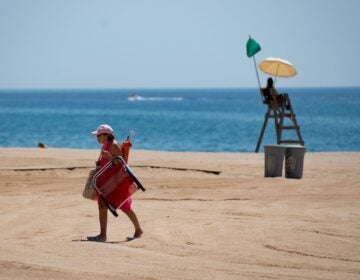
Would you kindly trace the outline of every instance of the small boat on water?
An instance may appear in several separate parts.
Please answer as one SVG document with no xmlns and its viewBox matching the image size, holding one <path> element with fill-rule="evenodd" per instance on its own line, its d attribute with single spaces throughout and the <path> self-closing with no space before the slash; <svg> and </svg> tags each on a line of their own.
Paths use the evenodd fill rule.
<svg viewBox="0 0 360 280">
<path fill-rule="evenodd" d="M 130 96 L 129 95 L 127 99 L 129 100 L 127 101 L 140 101 L 144 99 L 144 98 L 134 93 L 132 94 Z"/>
</svg>

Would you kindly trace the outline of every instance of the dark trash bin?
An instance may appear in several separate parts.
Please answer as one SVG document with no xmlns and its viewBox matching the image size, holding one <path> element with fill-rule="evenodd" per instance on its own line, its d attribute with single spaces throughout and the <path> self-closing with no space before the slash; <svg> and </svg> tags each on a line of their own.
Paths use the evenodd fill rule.
<svg viewBox="0 0 360 280">
<path fill-rule="evenodd" d="M 289 145 L 286 147 L 285 158 L 285 177 L 288 178 L 301 179 L 303 175 L 303 169 L 305 150 L 306 150 L 304 146 L 298 145 Z"/>
<path fill-rule="evenodd" d="M 282 175 L 283 165 L 286 147 L 279 145 L 266 145 L 264 146 L 265 156 L 265 177 L 281 177 Z"/>
</svg>

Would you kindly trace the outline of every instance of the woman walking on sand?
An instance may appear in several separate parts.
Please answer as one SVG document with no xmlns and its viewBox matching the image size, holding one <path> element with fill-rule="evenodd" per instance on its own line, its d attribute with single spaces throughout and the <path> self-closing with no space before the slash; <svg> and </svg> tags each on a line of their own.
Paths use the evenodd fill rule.
<svg viewBox="0 0 360 280">
<path fill-rule="evenodd" d="M 117 156 L 122 156 L 122 153 L 120 145 L 117 142 L 113 133 L 113 129 L 107 124 L 103 124 L 98 127 L 92 134 L 96 136 L 98 141 L 102 146 L 100 157 L 96 164 L 100 168 Z M 90 241 L 105 242 L 107 238 L 107 220 L 108 210 L 106 205 L 103 201 L 99 195 L 98 196 L 99 222 L 100 224 L 100 234 L 95 236 L 89 236 L 86 238 Z M 120 208 L 129 218 L 133 224 L 135 229 L 134 235 L 131 239 L 135 238 L 139 238 L 143 233 L 137 217 L 135 213 L 132 209 L 132 201 L 130 197 Z"/>
</svg>

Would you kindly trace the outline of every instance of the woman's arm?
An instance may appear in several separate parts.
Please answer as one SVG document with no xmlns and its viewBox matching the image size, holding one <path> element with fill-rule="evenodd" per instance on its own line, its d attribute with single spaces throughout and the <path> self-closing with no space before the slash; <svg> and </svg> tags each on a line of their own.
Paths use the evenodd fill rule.
<svg viewBox="0 0 360 280">
<path fill-rule="evenodd" d="M 110 148 L 110 152 L 112 156 L 112 159 L 117 156 L 123 156 L 123 155 L 120 145 L 117 143 L 113 143 Z M 117 161 L 114 162 L 117 164 Z"/>
<path fill-rule="evenodd" d="M 121 149 L 117 143 L 112 143 L 110 147 L 110 151 L 108 151 L 102 150 L 102 157 L 107 158 L 105 159 L 111 160 L 115 157 L 118 156 L 122 156 L 122 152 Z"/>
</svg>

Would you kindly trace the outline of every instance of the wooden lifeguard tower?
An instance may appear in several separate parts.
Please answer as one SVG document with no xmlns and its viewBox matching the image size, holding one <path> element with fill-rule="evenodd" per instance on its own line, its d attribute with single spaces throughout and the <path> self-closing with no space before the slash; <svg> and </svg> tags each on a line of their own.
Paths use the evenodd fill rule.
<svg viewBox="0 0 360 280">
<path fill-rule="evenodd" d="M 301 135 L 300 128 L 297 122 L 295 114 L 289 98 L 288 94 L 275 94 L 268 86 L 265 88 L 261 88 L 261 85 L 256 62 L 255 56 L 261 49 L 260 45 L 253 39 L 249 36 L 246 46 L 247 56 L 253 58 L 258 83 L 263 103 L 267 105 L 267 111 L 265 114 L 264 120 L 261 132 L 257 142 L 255 152 L 258 152 L 260 147 L 261 143 L 269 118 L 273 118 L 274 120 L 277 144 L 286 144 L 290 143 L 297 144 L 304 146 L 304 142 Z M 260 70 L 269 75 L 276 78 L 279 77 L 292 77 L 296 75 L 297 71 L 289 61 L 279 58 L 269 57 L 261 62 L 258 66 Z M 295 130 L 297 139 L 285 139 L 283 134 L 284 130 Z"/>
<path fill-rule="evenodd" d="M 261 88 L 260 91 L 263 103 L 267 105 L 267 112 L 265 113 L 264 120 L 260 135 L 258 139 L 255 151 L 257 153 L 259 150 L 261 143 L 269 118 L 273 118 L 274 120 L 276 134 L 277 144 L 299 144 L 304 146 L 304 142 L 301 135 L 300 128 L 298 124 L 296 119 L 296 115 L 291 104 L 289 96 L 285 93 L 280 95 L 274 96 L 266 89 Z M 297 139 L 289 139 L 283 138 L 284 136 L 283 132 L 284 130 L 288 131 L 295 130 Z"/>
</svg>

